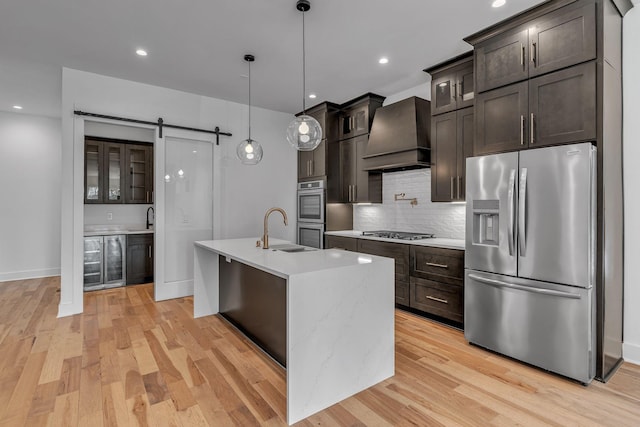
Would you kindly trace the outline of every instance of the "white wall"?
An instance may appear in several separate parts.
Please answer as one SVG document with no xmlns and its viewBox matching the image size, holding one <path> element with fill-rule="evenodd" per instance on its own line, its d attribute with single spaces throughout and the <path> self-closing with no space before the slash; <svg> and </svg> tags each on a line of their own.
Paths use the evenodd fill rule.
<svg viewBox="0 0 640 427">
<path fill-rule="evenodd" d="M 74 117 L 73 110 L 77 110 L 154 121 L 160 116 L 168 123 L 197 128 L 212 129 L 218 125 L 222 131 L 232 132 L 233 137 L 221 137 L 220 146 L 214 146 L 214 155 L 219 170 L 214 172 L 214 179 L 221 190 L 214 196 L 220 210 L 219 218 L 214 218 L 214 238 L 257 237 L 262 234 L 263 213 L 271 206 L 281 206 L 295 219 L 296 161 L 296 152 L 285 140 L 285 128 L 293 116 L 264 109 L 252 108 L 252 137 L 262 143 L 265 153 L 262 162 L 255 166 L 243 166 L 235 159 L 235 146 L 247 136 L 248 107 L 244 105 L 163 88 L 64 68 L 62 80 L 62 246 L 62 268 L 60 316 L 82 312 L 82 231 L 85 210 L 82 202 L 83 186 L 83 149 L 81 140 L 73 135 L 84 131 L 82 120 Z M 295 239 L 295 220 L 286 229 L 275 222 L 269 226 L 271 236 L 291 240 Z"/>
<path fill-rule="evenodd" d="M 2 207 L 0 213 L 0 281 L 14 280 L 60 274 L 60 192 L 61 124 L 59 119 L 23 114 L 0 112 L 0 198 Z"/>
<path fill-rule="evenodd" d="M 637 101 L 640 91 L 640 50 L 636 42 L 640 39 L 640 6 L 636 0 L 636 5 L 625 17 L 623 21 L 623 75 L 624 97 L 624 124 L 623 128 L 624 148 L 624 182 L 625 225 L 624 312 L 624 337 L 623 358 L 640 365 L 640 269 L 637 261 L 640 257 L 640 194 L 637 187 L 640 182 L 640 169 L 637 164 L 640 157 L 640 105 Z"/>
<path fill-rule="evenodd" d="M 419 169 L 415 170 L 387 173 L 383 173 L 383 204 L 354 205 L 353 217 L 354 221 L 353 227 L 357 230 L 367 231 L 376 230 L 386 230 L 427 233 L 434 233 L 436 237 L 464 239 L 465 235 L 465 204 L 445 203 L 431 203 L 431 169 Z M 394 194 L 405 193 L 405 198 L 417 198 L 418 204 L 414 206 L 407 201 L 395 201 Z"/>
</svg>

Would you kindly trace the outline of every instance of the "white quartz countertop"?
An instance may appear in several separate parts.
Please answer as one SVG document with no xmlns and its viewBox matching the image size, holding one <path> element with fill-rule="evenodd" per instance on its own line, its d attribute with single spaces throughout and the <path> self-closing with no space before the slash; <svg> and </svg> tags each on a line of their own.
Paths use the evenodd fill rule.
<svg viewBox="0 0 640 427">
<path fill-rule="evenodd" d="M 153 226 L 149 229 L 147 229 L 145 224 L 139 225 L 136 224 L 132 225 L 88 225 L 84 227 L 84 237 L 109 235 L 136 234 L 146 234 L 154 232 Z"/>
<path fill-rule="evenodd" d="M 462 239 L 436 238 L 416 240 L 407 240 L 384 238 L 369 236 L 362 236 L 363 231 L 353 230 L 346 230 L 342 231 L 335 231 L 325 232 L 325 235 L 345 237 L 380 241 L 419 246 L 435 247 L 447 249 L 452 249 L 465 250 L 465 241 Z"/>
<path fill-rule="evenodd" d="M 372 255 L 364 254 L 336 249 L 307 251 L 290 253 L 273 249 L 264 249 L 255 245 L 258 238 L 246 238 L 240 239 L 201 241 L 196 241 L 195 245 L 218 253 L 283 278 L 294 275 L 371 263 L 383 258 Z M 269 238 L 270 247 L 277 245 L 291 243 L 283 240 Z"/>
</svg>

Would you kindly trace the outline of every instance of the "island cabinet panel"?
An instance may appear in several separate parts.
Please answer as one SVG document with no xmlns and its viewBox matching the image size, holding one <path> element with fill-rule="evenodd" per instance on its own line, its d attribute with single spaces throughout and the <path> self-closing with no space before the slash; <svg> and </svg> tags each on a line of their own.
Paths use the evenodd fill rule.
<svg viewBox="0 0 640 427">
<path fill-rule="evenodd" d="M 410 269 L 411 278 L 410 285 L 409 303 L 410 307 L 420 310 L 458 322 L 463 323 L 463 309 L 464 293 L 463 289 L 464 267 L 464 251 L 459 250 L 416 246 L 411 246 Z"/>
<path fill-rule="evenodd" d="M 354 238 L 346 237 L 326 235 L 325 238 L 325 249 L 341 249 L 356 252 L 358 251 L 358 239 Z"/>
<path fill-rule="evenodd" d="M 286 366 L 287 349 L 286 336 L 287 327 L 286 310 L 287 299 L 285 279 L 236 261 L 220 255 L 218 260 L 219 266 L 219 312 L 283 366 Z"/>
</svg>

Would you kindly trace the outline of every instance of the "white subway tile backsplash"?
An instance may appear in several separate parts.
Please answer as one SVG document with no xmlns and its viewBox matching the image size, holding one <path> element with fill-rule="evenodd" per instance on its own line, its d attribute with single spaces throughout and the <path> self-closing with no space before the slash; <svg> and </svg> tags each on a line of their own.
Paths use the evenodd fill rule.
<svg viewBox="0 0 640 427">
<path fill-rule="evenodd" d="M 371 205 L 355 205 L 353 212 L 353 229 L 366 231 L 375 230 L 387 230 L 429 233 L 433 233 L 438 237 L 446 238 L 465 239 L 465 204 L 432 203 L 430 194 L 431 188 L 431 169 L 421 169 L 416 170 L 387 173 L 383 174 L 383 203 Z M 414 206 L 408 201 L 394 201 L 394 194 L 405 193 L 406 199 L 417 198 L 418 204 Z"/>
</svg>

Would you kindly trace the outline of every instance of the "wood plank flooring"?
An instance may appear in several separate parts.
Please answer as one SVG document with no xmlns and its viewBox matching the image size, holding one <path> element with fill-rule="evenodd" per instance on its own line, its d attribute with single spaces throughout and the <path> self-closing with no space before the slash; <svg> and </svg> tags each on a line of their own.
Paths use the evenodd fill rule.
<svg viewBox="0 0 640 427">
<path fill-rule="evenodd" d="M 86 293 L 84 314 L 56 319 L 59 297 L 59 277 L 0 283 L 0 426 L 286 426 L 285 372 L 224 321 L 215 316 L 193 320 L 193 298 L 154 303 L 152 284 Z M 589 388 L 468 345 L 460 331 L 396 310 L 396 376 L 300 422 L 298 426 L 540 426 L 640 426 L 640 367 L 625 363 L 607 385 L 594 381 Z"/>
</svg>

